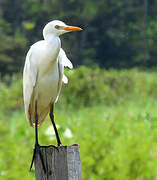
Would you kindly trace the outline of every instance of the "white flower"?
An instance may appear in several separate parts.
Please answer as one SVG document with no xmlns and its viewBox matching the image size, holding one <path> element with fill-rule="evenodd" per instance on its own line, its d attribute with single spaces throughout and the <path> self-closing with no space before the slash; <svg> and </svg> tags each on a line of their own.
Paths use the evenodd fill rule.
<svg viewBox="0 0 157 180">
<path fill-rule="evenodd" d="M 1 176 L 5 176 L 8 172 L 9 171 L 1 171 L 0 174 Z"/>
<path fill-rule="evenodd" d="M 53 135 L 55 134 L 54 130 L 52 126 L 48 127 L 46 131 L 45 130 L 45 134 L 48 136 Z"/>
<path fill-rule="evenodd" d="M 45 133 L 47 136 L 51 135 L 55 135 L 55 132 L 53 126 L 49 126 L 45 132 Z M 61 127 L 58 125 L 56 125 L 57 129 L 59 129 Z"/>
<path fill-rule="evenodd" d="M 50 128 L 49 126 L 45 132 L 45 136 L 46 134 L 50 140 L 55 140 L 55 132 L 53 126 L 50 126 Z M 56 125 L 57 129 L 59 129 L 61 127 L 58 125 Z"/>
<path fill-rule="evenodd" d="M 63 135 L 67 138 L 72 138 L 73 136 L 71 130 L 68 128 L 67 128 L 64 133 Z"/>
</svg>

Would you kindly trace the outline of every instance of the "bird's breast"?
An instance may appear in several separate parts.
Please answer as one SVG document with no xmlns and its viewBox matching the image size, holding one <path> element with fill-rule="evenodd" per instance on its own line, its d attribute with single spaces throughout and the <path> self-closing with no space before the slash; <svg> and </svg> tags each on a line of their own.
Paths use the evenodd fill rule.
<svg viewBox="0 0 157 180">
<path fill-rule="evenodd" d="M 46 72 L 53 67 L 57 60 L 59 52 L 60 49 L 58 48 L 54 48 L 56 47 L 53 48 L 45 49 L 43 55 L 41 56 L 40 65 L 39 63 L 40 68 L 39 70 Z"/>
<path fill-rule="evenodd" d="M 58 85 L 59 77 L 58 66 L 56 62 L 55 64 L 54 62 L 53 67 L 50 67 L 52 68 L 41 76 L 39 76 L 36 87 L 36 90 L 39 92 L 35 93 L 39 96 L 37 98 L 39 102 L 39 103 L 43 108 L 47 106 L 51 103 L 54 102 L 57 96 Z"/>
<path fill-rule="evenodd" d="M 37 71 L 41 74 L 48 73 L 46 72 L 50 70 L 53 65 L 57 60 L 60 49 L 61 46 L 60 41 L 58 38 L 54 38 L 52 42 L 48 42 L 44 40 L 36 43 L 32 46 L 33 56 L 32 64 L 33 63 L 37 67 Z"/>
</svg>

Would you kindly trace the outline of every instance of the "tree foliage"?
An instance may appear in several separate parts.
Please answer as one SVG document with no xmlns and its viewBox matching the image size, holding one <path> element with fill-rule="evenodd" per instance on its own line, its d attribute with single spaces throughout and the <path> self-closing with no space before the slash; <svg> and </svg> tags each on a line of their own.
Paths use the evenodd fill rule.
<svg viewBox="0 0 157 180">
<path fill-rule="evenodd" d="M 157 64 L 156 57 L 156 40 L 157 28 L 156 1 L 152 0 L 148 2 L 148 0 L 142 1 L 98 0 L 100 1 L 88 0 L 65 0 L 61 1 L 53 0 L 26 0 L 21 2 L 20 0 L 0 0 L 0 7 L 0 70 L 2 75 L 9 74 L 20 71 L 22 69 L 26 53 L 30 45 L 39 40 L 42 39 L 42 30 L 45 24 L 51 20 L 58 19 L 66 22 L 67 24 L 80 26 L 85 30 L 79 33 L 72 33 L 69 35 L 62 36 L 63 48 L 65 48 L 68 56 L 73 62 L 76 65 L 84 64 L 89 65 L 97 64 L 104 67 L 108 68 L 112 67 L 117 68 L 128 68 L 136 66 L 142 66 L 151 67 Z"/>
</svg>

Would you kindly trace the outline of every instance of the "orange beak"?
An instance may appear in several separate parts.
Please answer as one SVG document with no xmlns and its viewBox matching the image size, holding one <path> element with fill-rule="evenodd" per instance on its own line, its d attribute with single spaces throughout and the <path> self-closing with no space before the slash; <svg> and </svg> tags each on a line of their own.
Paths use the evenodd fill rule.
<svg viewBox="0 0 157 180">
<path fill-rule="evenodd" d="M 64 30 L 69 31 L 82 31 L 83 29 L 79 27 L 71 26 L 67 26 L 63 28 Z"/>
</svg>

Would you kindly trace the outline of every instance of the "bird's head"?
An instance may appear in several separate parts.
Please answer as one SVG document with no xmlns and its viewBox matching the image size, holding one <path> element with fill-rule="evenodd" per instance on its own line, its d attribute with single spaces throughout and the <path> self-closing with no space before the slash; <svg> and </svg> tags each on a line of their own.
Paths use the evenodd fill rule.
<svg viewBox="0 0 157 180">
<path fill-rule="evenodd" d="M 47 24 L 46 25 L 43 30 L 43 34 L 44 38 L 47 36 L 51 35 L 58 36 L 59 36 L 65 33 L 75 31 L 81 31 L 82 29 L 78 27 L 74 26 L 71 26 L 67 25 L 63 22 L 58 20 L 53 20 L 55 21 L 52 21 Z"/>
</svg>

